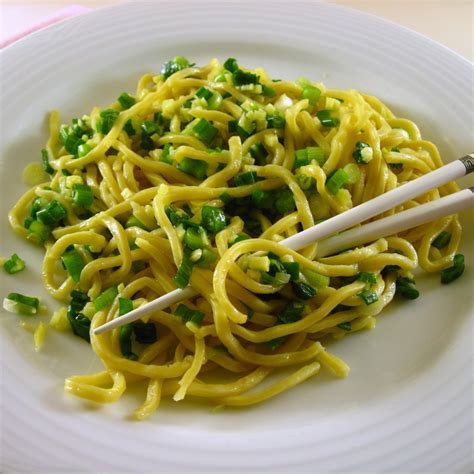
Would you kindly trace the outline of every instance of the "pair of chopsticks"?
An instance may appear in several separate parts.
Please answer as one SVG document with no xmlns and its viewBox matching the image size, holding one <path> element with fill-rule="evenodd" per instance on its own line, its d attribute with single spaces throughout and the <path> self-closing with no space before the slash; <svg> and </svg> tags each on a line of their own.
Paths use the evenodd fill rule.
<svg viewBox="0 0 474 474">
<path fill-rule="evenodd" d="M 440 168 L 340 214 L 279 242 L 282 245 L 294 250 L 299 250 L 318 240 L 317 256 L 322 257 L 417 226 L 447 215 L 454 214 L 474 205 L 474 187 L 469 188 L 410 209 L 338 234 L 337 233 L 354 226 L 401 204 L 432 189 L 462 177 L 474 171 L 474 154 L 469 154 Z M 151 312 L 163 309 L 198 294 L 189 286 L 184 289 L 177 289 L 96 328 L 93 333 L 98 334 L 134 321 Z"/>
</svg>

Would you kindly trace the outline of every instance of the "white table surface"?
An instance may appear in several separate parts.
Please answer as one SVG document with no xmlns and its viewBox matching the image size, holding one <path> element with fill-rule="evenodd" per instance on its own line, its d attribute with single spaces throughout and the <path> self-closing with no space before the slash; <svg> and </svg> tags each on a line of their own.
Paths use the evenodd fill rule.
<svg viewBox="0 0 474 474">
<path fill-rule="evenodd" d="M 423 34 L 439 42 L 455 51 L 471 61 L 474 61 L 474 0 L 332 0 L 328 2 L 340 4 L 385 18 Z M 121 3 L 120 0 L 55 0 L 49 2 L 16 0 L 10 1 L 1 0 L 0 13 L 1 20 L 0 39 L 2 40 L 28 27 L 60 9 L 73 4 L 79 4 L 92 8 L 98 8 L 116 3 Z"/>
</svg>

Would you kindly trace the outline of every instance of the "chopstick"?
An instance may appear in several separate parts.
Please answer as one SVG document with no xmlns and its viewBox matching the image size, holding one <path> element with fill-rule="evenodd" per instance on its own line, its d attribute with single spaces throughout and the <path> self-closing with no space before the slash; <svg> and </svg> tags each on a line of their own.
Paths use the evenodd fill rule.
<svg viewBox="0 0 474 474">
<path fill-rule="evenodd" d="M 443 216 L 453 214 L 474 205 L 474 188 L 466 189 L 410 209 L 344 232 L 331 238 L 328 237 L 356 225 L 397 206 L 432 189 L 464 176 L 474 171 L 474 154 L 469 154 L 446 165 L 375 198 L 279 242 L 282 245 L 294 250 L 299 250 L 319 240 L 317 256 L 324 256 L 420 225 Z M 104 324 L 94 330 L 94 334 L 99 334 L 139 319 L 150 312 L 163 309 L 197 294 L 191 286 L 181 289 L 176 289 L 126 314 Z"/>
</svg>

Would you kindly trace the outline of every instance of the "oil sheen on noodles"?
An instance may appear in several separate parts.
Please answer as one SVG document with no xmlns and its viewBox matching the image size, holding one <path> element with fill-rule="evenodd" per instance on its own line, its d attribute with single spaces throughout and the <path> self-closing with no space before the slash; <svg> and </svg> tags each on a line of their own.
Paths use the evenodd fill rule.
<svg viewBox="0 0 474 474">
<path fill-rule="evenodd" d="M 263 69 L 247 70 L 231 59 L 222 64 L 215 59 L 199 68 L 180 56 L 164 65 L 161 75 L 147 74 L 139 80 L 135 95 L 124 94 L 106 110 L 98 108 L 67 126 L 60 126 L 58 111 L 50 114 L 50 137 L 42 156 L 50 179 L 28 191 L 10 212 L 10 224 L 19 235 L 46 246 L 42 275 L 47 291 L 65 306 L 54 313 L 51 325 L 85 338 L 106 369 L 96 374 L 71 376 L 65 383 L 66 392 L 101 403 L 117 402 L 130 384 L 146 382 L 145 402 L 135 410 L 135 418 L 144 419 L 157 409 L 163 396 L 179 401 L 186 396 L 206 399 L 218 406 L 243 406 L 262 402 L 310 378 L 323 368 L 338 377 L 348 376 L 349 366 L 325 348 L 326 341 L 376 327 L 376 316 L 392 301 L 399 281 L 415 292 L 412 271 L 419 265 L 427 272 L 438 272 L 451 265 L 462 233 L 457 216 L 449 216 L 402 233 L 325 258 L 316 258 L 317 243 L 297 253 L 278 244 L 281 240 L 443 165 L 436 146 L 422 138 L 414 122 L 396 117 L 378 98 L 353 90 L 334 90 L 302 78 L 296 82 L 272 80 Z M 90 330 L 187 282 L 200 294 L 166 311 L 156 311 L 146 320 L 95 337 Z M 396 213 L 458 190 L 453 182 L 389 211 Z M 450 237 L 444 245 L 431 245 L 441 235 Z"/>
</svg>

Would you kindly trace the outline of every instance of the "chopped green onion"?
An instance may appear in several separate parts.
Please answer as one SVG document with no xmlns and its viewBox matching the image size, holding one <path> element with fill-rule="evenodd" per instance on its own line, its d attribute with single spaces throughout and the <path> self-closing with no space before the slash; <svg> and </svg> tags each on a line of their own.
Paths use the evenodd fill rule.
<svg viewBox="0 0 474 474">
<path fill-rule="evenodd" d="M 156 122 L 151 120 L 146 120 L 141 124 L 141 128 L 144 133 L 151 136 L 152 135 L 158 132 L 158 126 Z"/>
<path fill-rule="evenodd" d="M 90 343 L 90 328 L 91 322 L 86 316 L 81 313 L 76 313 L 68 309 L 71 307 L 68 307 L 67 317 L 73 332 L 76 336 L 80 337 Z"/>
<path fill-rule="evenodd" d="M 63 176 L 70 176 L 73 174 L 70 172 L 66 169 L 61 169 L 61 172 Z"/>
<path fill-rule="evenodd" d="M 8 311 L 18 314 L 30 315 L 38 313 L 39 303 L 39 299 L 35 297 L 28 296 L 17 293 L 9 293 L 7 297 L 3 301 L 3 308 Z"/>
<path fill-rule="evenodd" d="M 4 270 L 9 274 L 13 274 L 17 273 L 21 271 L 25 268 L 25 262 L 15 253 L 9 258 L 11 259 L 6 260 L 3 265 Z"/>
<path fill-rule="evenodd" d="M 197 91 L 195 95 L 199 98 L 202 98 L 206 100 L 206 101 L 209 99 L 213 96 L 213 92 L 203 86 L 201 86 Z"/>
<path fill-rule="evenodd" d="M 453 259 L 453 266 L 441 271 L 441 283 L 448 284 L 457 279 L 462 275 L 465 269 L 465 260 L 464 255 L 460 254 L 456 254 Z"/>
<path fill-rule="evenodd" d="M 119 297 L 118 299 L 119 307 L 119 316 L 121 316 L 133 310 L 133 302 L 131 299 Z"/>
<path fill-rule="evenodd" d="M 129 137 L 136 135 L 136 131 L 134 127 L 131 119 L 129 119 L 125 124 L 123 128 L 125 132 L 129 135 Z"/>
<path fill-rule="evenodd" d="M 296 206 L 293 194 L 291 190 L 287 187 L 286 187 L 276 193 L 275 200 L 275 207 L 280 214 L 285 214 L 294 210 Z"/>
<path fill-rule="evenodd" d="M 36 216 L 38 220 L 44 224 L 49 225 L 56 224 L 67 216 L 67 212 L 65 208 L 57 200 L 51 200 L 44 208 L 37 212 Z"/>
<path fill-rule="evenodd" d="M 274 198 L 271 192 L 260 190 L 262 189 L 257 189 L 253 191 L 251 196 L 252 204 L 259 209 L 272 209 L 274 204 Z"/>
<path fill-rule="evenodd" d="M 249 151 L 251 156 L 256 160 L 257 164 L 262 165 L 260 164 L 265 164 L 265 161 L 268 155 L 268 153 L 265 147 L 262 142 L 258 142 L 256 143 L 250 147 Z"/>
<path fill-rule="evenodd" d="M 346 322 L 341 323 L 337 325 L 337 327 L 345 331 L 350 332 L 352 329 L 352 324 L 350 321 L 346 321 Z"/>
<path fill-rule="evenodd" d="M 175 314 L 183 319 L 183 322 L 192 322 L 197 325 L 200 326 L 205 316 L 203 312 L 197 310 L 193 310 L 189 308 L 184 304 L 180 304 L 176 310 L 175 309 Z"/>
<path fill-rule="evenodd" d="M 326 183 L 327 188 L 332 194 L 336 194 L 342 186 L 346 184 L 349 178 L 347 172 L 342 169 L 338 169 L 328 176 Z"/>
<path fill-rule="evenodd" d="M 80 253 L 73 247 L 71 250 L 67 250 L 62 256 L 61 259 L 66 269 L 74 282 L 79 282 L 81 273 L 85 265 L 84 261 Z"/>
<path fill-rule="evenodd" d="M 226 60 L 223 65 L 224 69 L 225 69 L 233 73 L 239 69 L 236 59 L 231 57 Z"/>
<path fill-rule="evenodd" d="M 226 227 L 226 218 L 224 213 L 222 209 L 216 207 L 208 206 L 203 206 L 201 213 L 201 222 L 205 229 L 213 233 L 216 233 L 222 230 Z"/>
<path fill-rule="evenodd" d="M 141 221 L 136 217 L 133 215 L 129 217 L 126 222 L 125 225 L 126 228 L 133 227 L 138 227 L 143 229 L 147 231 L 149 231 L 148 227 Z"/>
<path fill-rule="evenodd" d="M 222 103 L 223 97 L 218 92 L 214 92 L 211 98 L 207 100 L 208 106 L 208 108 L 212 110 L 216 110 L 220 109 Z"/>
<path fill-rule="evenodd" d="M 361 141 L 356 142 L 356 147 L 352 155 L 355 161 L 360 164 L 367 164 L 372 160 L 373 156 L 373 151 L 369 144 Z"/>
<path fill-rule="evenodd" d="M 229 73 L 225 71 L 223 71 L 221 72 L 215 76 L 214 81 L 219 83 L 220 82 L 227 82 L 227 78 L 229 75 Z"/>
<path fill-rule="evenodd" d="M 192 175 L 198 179 L 203 180 L 206 176 L 208 167 L 208 163 L 205 161 L 186 157 L 177 165 L 180 170 L 188 174 Z"/>
<path fill-rule="evenodd" d="M 438 249 L 442 249 L 448 245 L 451 239 L 451 233 L 444 231 L 443 231 L 433 240 L 432 245 L 434 247 Z"/>
<path fill-rule="evenodd" d="M 295 281 L 299 278 L 300 267 L 298 262 L 282 262 L 282 264 L 285 270 L 290 276 L 290 280 Z"/>
<path fill-rule="evenodd" d="M 315 182 L 314 178 L 304 174 L 300 174 L 296 176 L 297 182 L 299 186 L 303 191 L 307 191 L 315 187 L 316 182 Z"/>
<path fill-rule="evenodd" d="M 286 122 L 284 117 L 277 115 L 267 115 L 267 120 L 268 128 L 282 129 L 285 128 L 285 124 Z"/>
<path fill-rule="evenodd" d="M 376 276 L 374 273 L 368 272 L 360 272 L 357 277 L 357 280 L 368 283 L 373 284 L 377 283 L 376 282 Z"/>
<path fill-rule="evenodd" d="M 205 268 L 209 268 L 211 264 L 215 262 L 217 258 L 217 257 L 213 251 L 205 248 L 202 249 L 202 254 L 200 258 L 196 263 L 198 267 Z"/>
<path fill-rule="evenodd" d="M 166 214 L 174 226 L 177 226 L 183 222 L 189 220 L 189 216 L 186 213 L 186 212 L 180 209 L 176 211 L 171 207 L 168 206 L 165 210 Z"/>
<path fill-rule="evenodd" d="M 346 173 L 347 173 L 348 177 L 347 183 L 350 184 L 356 184 L 361 178 L 361 173 L 359 168 L 357 164 L 353 163 L 349 163 L 343 168 Z"/>
<path fill-rule="evenodd" d="M 244 233 L 239 233 L 236 238 L 230 243 L 229 242 L 229 246 L 231 246 L 239 242 L 250 239 L 252 238 L 248 235 Z"/>
<path fill-rule="evenodd" d="M 295 301 L 290 301 L 284 308 L 280 314 L 278 314 L 278 319 L 283 323 L 290 323 L 295 322 L 301 319 L 305 307 L 304 303 L 299 302 Z"/>
<path fill-rule="evenodd" d="M 321 110 L 316 113 L 317 118 L 320 120 L 321 124 L 325 127 L 330 128 L 338 126 L 340 122 L 338 118 L 334 117 L 332 117 L 332 113 L 331 110 Z"/>
<path fill-rule="evenodd" d="M 193 265 L 190 259 L 190 254 L 191 252 L 187 249 L 184 250 L 182 261 L 174 278 L 173 279 L 176 284 L 180 289 L 185 288 L 188 284 L 191 276 Z"/>
<path fill-rule="evenodd" d="M 118 102 L 119 102 L 123 110 L 128 109 L 133 106 L 136 102 L 135 98 L 131 96 L 126 92 L 123 92 L 118 98 Z"/>
<path fill-rule="evenodd" d="M 330 277 L 320 274 L 312 270 L 308 269 L 303 269 L 302 272 L 306 279 L 310 284 L 320 288 L 326 288 L 329 286 L 330 282 Z"/>
<path fill-rule="evenodd" d="M 96 123 L 96 128 L 99 133 L 106 134 L 111 130 L 119 114 L 119 111 L 112 109 L 106 109 L 100 113 L 100 117 Z"/>
<path fill-rule="evenodd" d="M 158 337 L 155 324 L 152 322 L 147 323 L 141 322 L 135 322 L 133 325 L 133 330 L 135 335 L 136 341 L 142 344 L 151 344 L 157 341 Z"/>
<path fill-rule="evenodd" d="M 162 152 L 160 156 L 160 161 L 164 162 L 168 164 L 172 164 L 174 162 L 173 161 L 170 157 L 171 152 L 172 148 L 171 144 L 168 143 L 163 146 L 163 148 Z"/>
<path fill-rule="evenodd" d="M 46 149 L 42 149 L 41 151 L 43 168 L 46 173 L 51 175 L 54 174 L 54 170 L 51 166 L 49 162 L 49 157 L 48 153 Z"/>
<path fill-rule="evenodd" d="M 211 124 L 211 123 L 204 119 L 200 119 L 198 123 L 193 127 L 193 131 L 196 136 L 203 142 L 208 145 L 210 145 L 214 139 L 218 132 L 218 129 Z"/>
<path fill-rule="evenodd" d="M 397 294 L 407 299 L 415 299 L 419 297 L 419 292 L 416 288 L 414 279 L 403 277 L 401 278 L 397 278 L 396 283 L 396 294 Z"/>
<path fill-rule="evenodd" d="M 321 167 L 324 163 L 324 153 L 321 147 L 308 147 L 307 148 L 296 150 L 295 154 L 294 169 L 298 168 L 302 166 L 309 165 L 314 159 Z"/>
<path fill-rule="evenodd" d="M 119 332 L 119 343 L 122 355 L 129 359 L 133 360 L 137 360 L 138 357 L 132 352 L 132 343 L 131 339 L 133 331 L 133 326 L 131 322 L 120 327 Z"/>
<path fill-rule="evenodd" d="M 34 221 L 30 222 L 27 228 L 28 232 L 27 235 L 27 239 L 37 244 L 41 244 L 45 242 L 49 237 L 51 233 L 51 229 L 48 225 L 36 220 L 32 220 Z"/>
<path fill-rule="evenodd" d="M 73 185 L 73 193 L 72 197 L 74 203 L 78 206 L 86 208 L 90 207 L 93 203 L 94 199 L 94 195 L 92 190 L 90 186 L 77 183 Z"/>
<path fill-rule="evenodd" d="M 45 207 L 47 203 L 43 198 L 39 197 L 38 197 L 33 200 L 31 207 L 30 216 L 34 219 L 36 219 L 36 215 L 38 211 Z"/>
<path fill-rule="evenodd" d="M 70 295 L 71 297 L 71 301 L 67 311 L 71 310 L 72 312 L 77 313 L 81 311 L 90 300 L 86 293 L 76 290 L 72 290 Z"/>
<path fill-rule="evenodd" d="M 87 155 L 92 149 L 92 147 L 86 143 L 82 143 L 84 144 L 79 145 L 77 149 L 77 153 L 78 157 L 82 157 Z"/>
<path fill-rule="evenodd" d="M 181 70 L 191 66 L 188 60 L 182 56 L 177 56 L 172 60 L 168 61 L 167 63 L 163 64 L 161 68 L 161 72 L 164 76 L 165 80 L 166 79 L 173 74 Z"/>
<path fill-rule="evenodd" d="M 233 84 L 236 86 L 240 86 L 252 84 L 258 84 L 259 80 L 259 77 L 255 74 L 241 70 L 242 69 L 238 69 L 232 72 Z"/>
<path fill-rule="evenodd" d="M 274 97 L 276 94 L 276 92 L 274 88 L 264 85 L 262 85 L 262 95 L 266 97 Z"/>
<path fill-rule="evenodd" d="M 63 126 L 60 130 L 60 139 L 66 150 L 73 155 L 77 154 L 79 146 L 84 143 L 81 137 L 75 135 L 75 133 L 68 127 Z"/>
<path fill-rule="evenodd" d="M 257 173 L 254 171 L 250 171 L 248 172 L 242 173 L 235 176 L 234 177 L 234 185 L 237 186 L 241 186 L 253 184 L 257 181 Z"/>
<path fill-rule="evenodd" d="M 118 295 L 118 291 L 117 287 L 110 287 L 104 291 L 97 297 L 93 301 L 94 306 L 97 311 L 104 309 L 111 305 L 117 296 Z"/>
<path fill-rule="evenodd" d="M 311 105 L 315 105 L 319 99 L 319 98 L 321 94 L 321 90 L 314 86 L 310 85 L 307 85 L 303 87 L 301 98 L 304 99 L 308 99 L 308 100 Z"/>
<path fill-rule="evenodd" d="M 366 289 L 356 295 L 361 298 L 365 303 L 367 305 L 369 305 L 375 303 L 379 299 L 377 294 L 376 292 L 371 290 Z"/>
<path fill-rule="evenodd" d="M 200 249 L 207 246 L 208 242 L 207 238 L 207 234 L 203 228 L 199 226 L 198 228 L 190 227 L 186 230 L 184 237 L 184 241 L 187 246 L 192 250 Z"/>
<path fill-rule="evenodd" d="M 315 288 L 301 281 L 295 281 L 293 282 L 292 283 L 292 287 L 294 292 L 296 296 L 304 300 L 313 298 L 316 296 L 317 292 Z"/>
<path fill-rule="evenodd" d="M 265 342 L 265 345 L 271 349 L 273 351 L 275 350 L 282 345 L 285 340 L 286 340 L 287 336 L 281 336 L 276 338 Z"/>
</svg>

